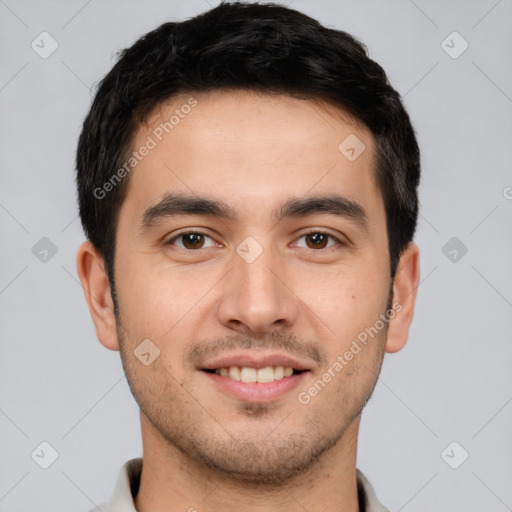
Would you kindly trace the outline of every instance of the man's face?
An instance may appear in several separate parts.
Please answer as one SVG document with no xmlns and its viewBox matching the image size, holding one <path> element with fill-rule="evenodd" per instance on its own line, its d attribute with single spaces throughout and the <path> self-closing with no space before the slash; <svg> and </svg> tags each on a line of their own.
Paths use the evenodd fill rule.
<svg viewBox="0 0 512 512">
<path fill-rule="evenodd" d="M 260 481 L 282 481 L 307 466 L 342 437 L 354 435 L 362 407 L 372 393 L 383 358 L 387 329 L 380 329 L 340 371 L 333 370 L 333 364 L 349 350 L 359 334 L 374 325 L 386 311 L 390 297 L 390 272 L 384 204 L 374 180 L 374 142 L 368 130 L 351 122 L 340 110 L 326 104 L 243 91 L 196 94 L 197 104 L 160 141 L 153 130 L 172 116 L 189 98 L 177 99 L 157 110 L 135 136 L 134 149 L 142 147 L 150 137 L 157 143 L 135 168 L 119 215 L 115 262 L 115 281 L 119 307 L 118 328 L 123 362 L 132 391 L 155 432 L 198 463 Z M 216 215 L 213 209 L 171 215 L 172 195 L 213 200 L 232 215 Z M 355 135 L 366 148 L 355 160 L 351 148 L 337 149 L 342 141 Z M 321 203 L 307 203 L 307 199 L 333 197 L 343 200 L 336 210 L 322 211 Z M 320 379 L 324 382 L 305 404 L 304 394 Z M 302 207 L 282 208 L 294 201 L 303 202 Z M 331 369 L 331 379 L 321 377 Z M 242 382 L 256 379 L 267 382 Z"/>
</svg>

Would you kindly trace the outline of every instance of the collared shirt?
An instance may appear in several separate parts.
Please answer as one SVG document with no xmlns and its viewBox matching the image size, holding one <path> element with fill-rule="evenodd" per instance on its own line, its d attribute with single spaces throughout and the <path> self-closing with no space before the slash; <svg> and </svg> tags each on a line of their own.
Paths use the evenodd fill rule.
<svg viewBox="0 0 512 512">
<path fill-rule="evenodd" d="M 114 491 L 109 501 L 101 505 L 99 509 L 92 510 L 89 512 L 97 512 L 101 510 L 103 512 L 137 512 L 134 503 L 134 497 L 137 493 L 139 488 L 142 469 L 142 458 L 137 458 L 126 462 L 120 471 Z M 360 512 L 390 512 L 378 500 L 374 490 L 370 483 L 360 470 L 356 469 L 357 486 Z"/>
</svg>

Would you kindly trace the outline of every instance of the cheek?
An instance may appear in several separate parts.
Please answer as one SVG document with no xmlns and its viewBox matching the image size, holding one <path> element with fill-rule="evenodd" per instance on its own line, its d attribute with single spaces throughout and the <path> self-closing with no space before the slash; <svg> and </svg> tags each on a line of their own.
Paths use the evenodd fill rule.
<svg viewBox="0 0 512 512">
<path fill-rule="evenodd" d="M 147 264 L 143 258 L 119 256 L 119 264 L 116 270 L 116 289 L 118 297 L 119 308 L 123 325 L 143 336 L 151 338 L 159 337 L 170 328 L 179 316 L 184 305 L 186 295 L 181 288 L 176 280 Z"/>
<path fill-rule="evenodd" d="M 159 344 L 163 344 L 182 330 L 183 326 L 189 324 L 192 318 L 197 318 L 208 292 L 214 287 L 219 278 L 218 273 L 212 269 L 201 271 L 170 264 L 160 257 L 154 263 L 149 255 L 135 255 L 118 257 L 120 263 L 117 269 L 116 285 L 120 312 L 123 325 L 136 337 L 150 338 Z"/>
<path fill-rule="evenodd" d="M 375 265 L 371 271 L 369 263 L 361 268 L 347 267 L 339 267 L 335 270 L 326 274 L 320 268 L 317 273 L 313 272 L 309 274 L 308 278 L 297 285 L 297 296 L 304 301 L 306 314 L 312 313 L 312 322 L 323 324 L 329 337 L 333 337 L 337 349 L 341 343 L 348 343 L 364 329 L 373 325 L 386 308 L 389 291 L 389 282 L 385 277 L 386 273 Z"/>
</svg>

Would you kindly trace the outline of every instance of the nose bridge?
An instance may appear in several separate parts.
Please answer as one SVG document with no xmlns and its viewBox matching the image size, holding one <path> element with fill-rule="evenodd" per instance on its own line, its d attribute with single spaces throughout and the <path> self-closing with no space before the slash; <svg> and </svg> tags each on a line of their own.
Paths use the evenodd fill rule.
<svg viewBox="0 0 512 512">
<path fill-rule="evenodd" d="M 277 297 L 276 288 L 280 283 L 275 274 L 279 272 L 280 265 L 277 257 L 270 244 L 259 250 L 257 247 L 250 246 L 248 252 L 241 256 L 245 247 L 241 244 L 237 251 L 238 259 L 236 265 L 236 269 L 244 284 L 242 287 L 252 294 L 261 294 L 263 299 L 266 296 L 276 299 Z"/>
<path fill-rule="evenodd" d="M 294 302 L 294 296 L 285 284 L 286 280 L 284 266 L 277 251 L 275 251 L 270 243 L 262 243 L 251 237 L 247 237 L 237 248 L 233 258 L 234 269 L 229 276 L 229 281 L 224 291 L 219 309 L 219 319 L 222 323 L 238 330 L 243 329 L 255 332 L 266 332 L 280 326 L 289 326 L 294 322 L 297 314 L 297 306 Z"/>
</svg>

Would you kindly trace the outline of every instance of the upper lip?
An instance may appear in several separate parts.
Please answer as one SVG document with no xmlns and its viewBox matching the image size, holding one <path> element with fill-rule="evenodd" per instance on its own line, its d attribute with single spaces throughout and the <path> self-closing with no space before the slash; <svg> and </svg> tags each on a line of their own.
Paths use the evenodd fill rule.
<svg viewBox="0 0 512 512">
<path fill-rule="evenodd" d="M 274 353 L 248 352 L 239 353 L 223 355 L 207 361 L 199 368 L 202 370 L 216 370 L 222 368 L 227 368 L 232 366 L 245 367 L 250 367 L 258 369 L 277 366 L 290 367 L 296 370 L 304 371 L 305 370 L 310 370 L 310 366 L 305 363 L 285 354 Z"/>
</svg>

